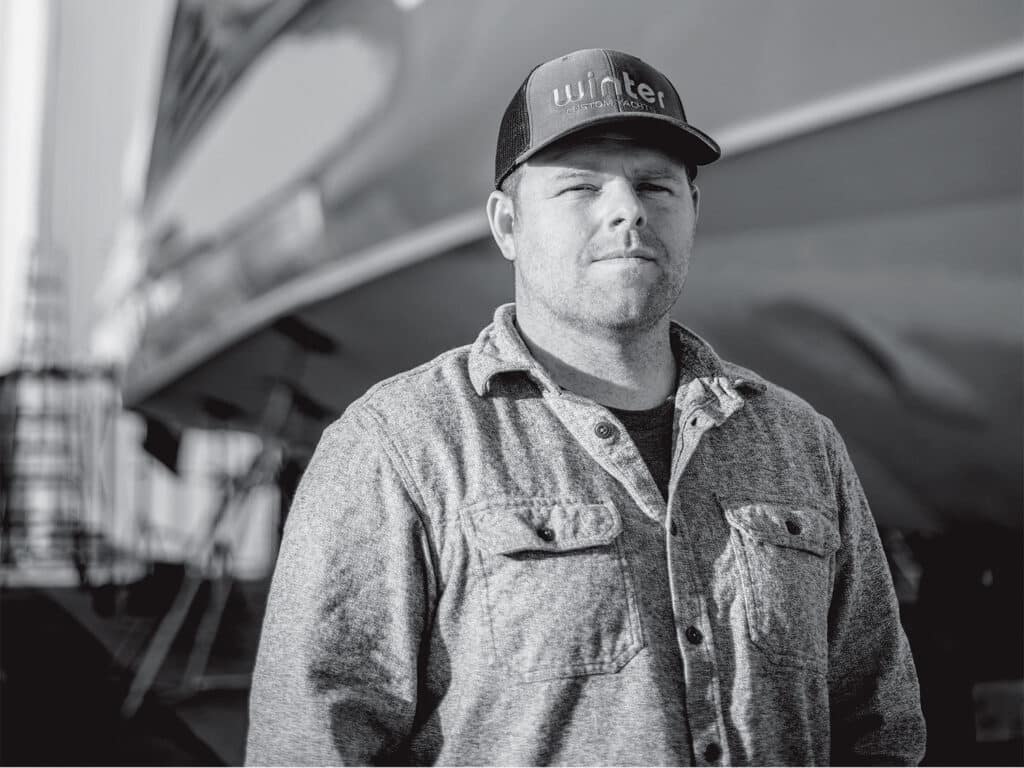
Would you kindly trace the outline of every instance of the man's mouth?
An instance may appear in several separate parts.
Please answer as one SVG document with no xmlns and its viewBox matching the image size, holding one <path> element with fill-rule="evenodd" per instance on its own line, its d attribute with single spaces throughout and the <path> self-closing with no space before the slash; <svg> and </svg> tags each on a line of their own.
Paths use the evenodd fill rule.
<svg viewBox="0 0 1024 768">
<path fill-rule="evenodd" d="M 597 261 L 631 260 L 654 261 L 656 256 L 650 250 L 641 248 L 627 250 L 615 251 L 604 255 L 597 259 Z"/>
</svg>

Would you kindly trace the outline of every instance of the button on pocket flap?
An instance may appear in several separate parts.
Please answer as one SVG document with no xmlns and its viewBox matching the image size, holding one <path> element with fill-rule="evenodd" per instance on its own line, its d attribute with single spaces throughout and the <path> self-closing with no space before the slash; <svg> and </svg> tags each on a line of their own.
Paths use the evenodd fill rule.
<svg viewBox="0 0 1024 768">
<path fill-rule="evenodd" d="M 840 537 L 836 525 L 821 510 L 793 505 L 770 503 L 756 503 L 734 504 L 722 503 L 727 521 L 744 535 L 756 541 L 770 543 L 778 546 L 803 550 L 821 556 L 828 556 L 840 547 Z"/>
<path fill-rule="evenodd" d="M 562 552 L 610 544 L 621 531 L 621 518 L 611 502 L 593 503 L 540 499 L 494 501 L 467 510 L 466 516 L 478 546 L 489 553 L 508 555 L 527 551 L 544 552 Z"/>
</svg>

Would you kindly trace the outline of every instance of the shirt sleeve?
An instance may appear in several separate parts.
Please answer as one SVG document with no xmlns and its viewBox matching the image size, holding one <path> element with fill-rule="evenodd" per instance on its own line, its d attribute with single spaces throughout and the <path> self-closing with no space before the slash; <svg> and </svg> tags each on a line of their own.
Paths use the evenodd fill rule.
<svg viewBox="0 0 1024 768">
<path fill-rule="evenodd" d="M 411 732 L 417 709 L 421 641 L 436 594 L 429 536 L 420 514 L 422 507 L 382 429 L 365 413 L 347 414 L 325 430 L 295 496 L 286 525 L 270 591 L 252 683 L 246 764 L 292 765 L 398 763 Z"/>
<path fill-rule="evenodd" d="M 832 765 L 916 765 L 923 759 L 925 747 L 925 725 L 921 709 L 917 675 L 909 644 L 901 625 L 897 600 L 877 529 L 862 488 L 843 441 L 832 423 L 826 419 L 832 473 L 835 481 L 842 546 L 837 553 L 835 580 L 829 619 L 829 681 L 832 731 Z"/>
</svg>

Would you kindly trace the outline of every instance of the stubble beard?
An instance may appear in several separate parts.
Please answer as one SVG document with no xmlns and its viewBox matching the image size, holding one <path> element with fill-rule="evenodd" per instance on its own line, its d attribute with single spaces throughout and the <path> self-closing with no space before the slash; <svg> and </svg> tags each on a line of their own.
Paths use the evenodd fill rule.
<svg viewBox="0 0 1024 768">
<path fill-rule="evenodd" d="M 656 328 L 670 311 L 681 293 L 683 281 L 676 287 L 663 280 L 648 286 L 647 291 L 616 296 L 610 295 L 608 289 L 599 285 L 590 284 L 583 290 L 555 296 L 548 296 L 543 299 L 546 309 L 558 323 L 568 327 L 575 327 L 587 335 L 632 337 Z"/>
<path fill-rule="evenodd" d="M 641 292 L 632 287 L 629 292 L 613 297 L 608 286 L 596 281 L 578 285 L 569 284 L 563 280 L 551 280 L 551 275 L 534 275 L 533 280 L 525 280 L 523 275 L 517 273 L 517 304 L 523 297 L 533 304 L 543 305 L 543 312 L 558 324 L 568 328 L 575 328 L 587 335 L 633 337 L 656 328 L 670 312 L 680 296 L 687 277 L 690 255 L 689 251 L 683 260 L 681 275 L 676 279 L 665 270 Z M 659 264 L 667 265 L 671 263 L 666 247 L 660 239 L 644 240 L 641 245 L 652 250 Z M 588 260 L 605 254 L 587 253 Z M 560 290 L 553 292 L 549 290 L 552 285 L 560 286 Z M 692 252 L 692 232 L 687 249 Z"/>
<path fill-rule="evenodd" d="M 574 303 L 578 310 L 578 322 L 592 332 L 600 332 L 631 335 L 655 329 L 671 310 L 681 294 L 685 282 L 689 258 L 684 261 L 683 272 L 676 281 L 671 273 L 663 269 L 660 275 L 651 282 L 645 284 L 645 290 L 640 290 L 635 286 L 624 286 L 618 294 L 604 286 L 588 285 L 587 296 Z M 670 262 L 666 247 L 660 241 L 643 244 L 655 252 L 657 263 L 667 266 Z"/>
</svg>

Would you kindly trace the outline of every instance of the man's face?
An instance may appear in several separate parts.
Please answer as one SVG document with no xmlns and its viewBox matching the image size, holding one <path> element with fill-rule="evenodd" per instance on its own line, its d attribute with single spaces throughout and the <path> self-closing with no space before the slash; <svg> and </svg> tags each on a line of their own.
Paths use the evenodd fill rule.
<svg viewBox="0 0 1024 768">
<path fill-rule="evenodd" d="M 666 153 L 613 134 L 577 143 L 563 143 L 539 154 L 521 168 L 509 241 L 502 250 L 516 265 L 516 305 L 586 329 L 642 329 L 652 327 L 668 313 L 682 291 L 691 254 L 697 211 L 697 191 L 689 184 L 684 166 Z"/>
</svg>

